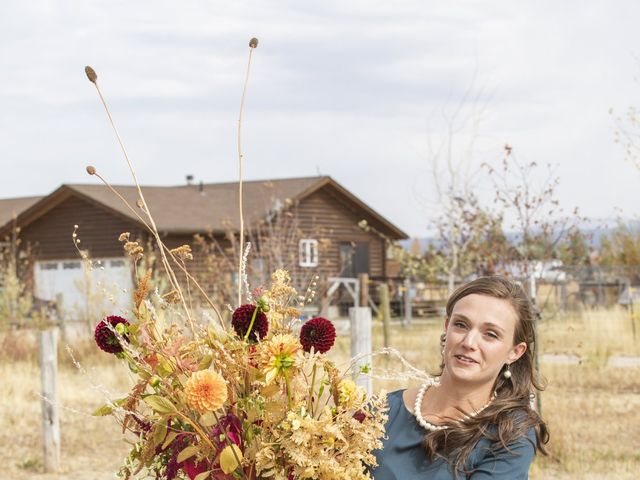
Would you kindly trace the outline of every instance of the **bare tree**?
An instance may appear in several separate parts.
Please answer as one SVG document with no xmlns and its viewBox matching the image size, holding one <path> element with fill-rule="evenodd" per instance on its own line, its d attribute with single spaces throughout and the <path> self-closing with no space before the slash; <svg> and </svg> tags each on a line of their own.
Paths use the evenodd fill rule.
<svg viewBox="0 0 640 480">
<path fill-rule="evenodd" d="M 11 326 L 23 326 L 26 318 L 32 313 L 33 301 L 33 258 L 29 248 L 21 246 L 20 229 L 15 223 L 14 218 L 14 224 L 10 232 L 0 244 L 0 325 L 4 328 Z"/>
<path fill-rule="evenodd" d="M 432 216 L 429 223 L 438 235 L 438 249 L 442 255 L 441 267 L 448 279 L 449 294 L 453 291 L 456 278 L 463 276 L 463 272 L 471 272 L 474 256 L 471 252 L 472 246 L 478 243 L 495 223 L 497 218 L 481 205 L 474 191 L 474 181 L 479 170 L 474 168 L 475 148 L 482 116 L 487 104 L 482 102 L 483 90 L 475 88 L 475 74 L 473 80 L 454 109 L 443 107 L 441 114 L 444 125 L 444 132 L 437 146 L 428 138 L 428 160 L 432 173 L 433 184 L 437 198 L 438 213 Z"/>
<path fill-rule="evenodd" d="M 611 109 L 609 114 L 613 115 L 615 124 L 614 141 L 623 147 L 626 159 L 632 163 L 640 171 L 640 114 L 636 107 L 630 106 L 623 116 L 618 115 Z"/>
<path fill-rule="evenodd" d="M 443 266 L 448 278 L 448 290 L 450 294 L 454 289 L 456 277 L 464 277 L 472 273 L 477 273 L 479 267 L 482 260 L 477 254 L 490 232 L 500 225 L 501 219 L 482 207 L 474 194 L 469 193 L 464 197 L 451 193 L 443 199 L 443 211 L 434 223 L 441 243 L 441 250 L 444 255 Z"/>
<path fill-rule="evenodd" d="M 554 168 L 549 164 L 541 168 L 537 162 L 523 162 L 515 155 L 511 146 L 507 144 L 504 148 L 504 156 L 499 167 L 483 164 L 487 171 L 495 189 L 495 202 L 504 213 L 507 220 L 507 229 L 515 235 L 513 241 L 518 257 L 505 260 L 517 264 L 517 269 L 513 273 L 527 282 L 530 295 L 535 300 L 534 262 L 552 259 L 560 243 L 568 234 L 576 229 L 583 220 L 576 207 L 569 215 L 565 212 L 556 196 L 559 179 L 555 174 Z"/>
</svg>

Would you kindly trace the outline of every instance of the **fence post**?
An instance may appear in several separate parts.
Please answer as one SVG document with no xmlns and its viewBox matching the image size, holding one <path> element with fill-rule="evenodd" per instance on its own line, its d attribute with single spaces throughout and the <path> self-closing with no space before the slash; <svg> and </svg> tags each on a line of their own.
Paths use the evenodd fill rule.
<svg viewBox="0 0 640 480">
<path fill-rule="evenodd" d="M 367 307 L 351 307 L 349 310 L 351 343 L 351 357 L 360 357 L 355 363 L 353 374 L 354 378 L 356 384 L 365 388 L 368 396 L 372 396 L 373 390 L 372 379 L 370 375 L 364 375 L 360 374 L 362 368 L 371 362 L 372 344 L 372 338 L 371 334 L 372 326 L 372 320 L 371 309 Z"/>
<path fill-rule="evenodd" d="M 64 298 L 62 293 L 57 293 L 55 301 L 55 313 L 57 322 L 60 329 L 61 337 L 64 344 L 68 343 L 68 339 L 67 330 L 66 320 L 63 314 L 63 307 Z"/>
<path fill-rule="evenodd" d="M 57 358 L 58 328 L 40 331 L 40 360 L 42 391 L 42 418 L 43 436 L 44 466 L 45 472 L 54 472 L 59 469 L 60 461 L 60 431 L 57 394 Z"/>
<path fill-rule="evenodd" d="M 383 325 L 383 329 L 384 347 L 387 348 L 389 347 L 389 333 L 390 311 L 389 286 L 385 283 L 381 283 L 378 288 L 379 292 L 380 306 L 380 311 Z"/>
<path fill-rule="evenodd" d="M 411 325 L 412 321 L 412 312 L 411 289 L 411 282 L 409 278 L 405 278 L 404 283 L 404 315 L 403 326 L 407 326 Z"/>
<path fill-rule="evenodd" d="M 359 305 L 364 307 L 368 306 L 369 300 L 369 277 L 367 273 L 362 273 L 358 275 L 358 279 L 360 287 L 359 293 L 360 295 L 359 301 Z"/>
</svg>

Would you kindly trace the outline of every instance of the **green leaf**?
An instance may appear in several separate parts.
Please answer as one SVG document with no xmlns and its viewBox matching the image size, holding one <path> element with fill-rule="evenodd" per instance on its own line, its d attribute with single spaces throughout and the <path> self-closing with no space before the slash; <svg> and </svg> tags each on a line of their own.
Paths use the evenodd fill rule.
<svg viewBox="0 0 640 480">
<path fill-rule="evenodd" d="M 200 424 L 206 427 L 210 427 L 216 424 L 217 422 L 213 412 L 207 412 L 201 416 L 199 420 Z"/>
<path fill-rule="evenodd" d="M 152 438 L 153 444 L 157 446 L 158 445 L 163 441 L 166 435 L 167 431 L 167 426 L 163 421 L 162 423 L 158 423 L 154 429 Z"/>
<path fill-rule="evenodd" d="M 145 403 L 147 403 L 152 409 L 161 414 L 172 413 L 177 411 L 175 406 L 172 402 L 161 396 L 157 395 L 151 395 L 144 398 Z"/>
<path fill-rule="evenodd" d="M 198 451 L 198 447 L 192 445 L 187 447 L 180 452 L 177 457 L 177 463 L 181 463 L 185 461 L 187 459 L 195 455 Z"/>
<path fill-rule="evenodd" d="M 213 360 L 212 355 L 207 354 L 201 359 L 198 366 L 198 370 L 203 370 L 207 369 L 211 365 L 212 361 Z"/>
<path fill-rule="evenodd" d="M 229 474 L 236 470 L 243 458 L 243 455 L 239 447 L 235 444 L 231 444 L 223 449 L 220 455 L 220 466 L 225 474 Z"/>
<path fill-rule="evenodd" d="M 138 318 L 142 324 L 150 320 L 150 312 L 149 312 L 145 302 L 143 302 L 145 301 L 141 302 L 138 308 Z"/>
<path fill-rule="evenodd" d="M 173 363 L 170 361 L 166 359 L 161 359 L 160 362 L 158 369 L 158 373 L 163 377 L 165 377 L 169 375 L 175 371 L 175 367 Z"/>
<path fill-rule="evenodd" d="M 208 478 L 211 473 L 210 469 L 209 471 L 206 471 L 199 474 L 193 479 L 195 480 L 204 480 Z"/>
<path fill-rule="evenodd" d="M 163 444 L 162 443 L 162 448 L 163 450 L 167 448 L 173 441 L 177 436 L 179 432 L 174 431 L 170 431 L 167 436 Z"/>
<path fill-rule="evenodd" d="M 114 410 L 111 406 L 107 405 L 103 405 L 96 410 L 91 414 L 94 416 L 104 416 L 109 415 L 114 412 L 112 411 Z"/>
</svg>

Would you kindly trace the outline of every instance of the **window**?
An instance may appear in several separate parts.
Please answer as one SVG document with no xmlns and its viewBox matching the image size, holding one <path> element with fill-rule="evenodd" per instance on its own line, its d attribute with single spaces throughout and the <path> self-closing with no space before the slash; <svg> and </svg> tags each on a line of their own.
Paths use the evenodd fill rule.
<svg viewBox="0 0 640 480">
<path fill-rule="evenodd" d="M 299 243 L 299 265 L 302 267 L 314 267 L 318 265 L 318 241 L 314 239 L 301 239 Z"/>
<path fill-rule="evenodd" d="M 125 260 L 123 259 L 120 259 L 116 260 L 111 260 L 110 263 L 110 267 L 116 268 L 125 266 Z"/>
<path fill-rule="evenodd" d="M 81 262 L 77 261 L 73 261 L 71 262 L 63 262 L 63 269 L 67 270 L 72 269 L 80 269 L 82 265 Z"/>
<path fill-rule="evenodd" d="M 58 262 L 44 262 L 39 265 L 41 270 L 57 270 L 58 268 Z"/>
</svg>

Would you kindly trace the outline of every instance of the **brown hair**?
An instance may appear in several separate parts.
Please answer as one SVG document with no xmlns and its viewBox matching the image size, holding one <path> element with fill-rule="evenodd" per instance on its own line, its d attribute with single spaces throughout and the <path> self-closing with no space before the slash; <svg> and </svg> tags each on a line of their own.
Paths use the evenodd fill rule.
<svg viewBox="0 0 640 480">
<path fill-rule="evenodd" d="M 472 294 L 477 294 L 507 300 L 515 310 L 518 319 L 514 335 L 514 345 L 523 342 L 528 345 L 524 354 L 510 365 L 511 379 L 505 378 L 502 373 L 498 375 L 493 388 L 497 395 L 490 405 L 479 414 L 462 422 L 450 421 L 448 429 L 428 433 L 424 439 L 424 445 L 431 462 L 439 457 L 448 460 L 455 475 L 461 471 L 465 471 L 465 463 L 474 447 L 483 436 L 491 442 L 491 449 L 505 448 L 522 437 L 526 438 L 527 433 L 532 427 L 535 431 L 536 439 L 535 449 L 547 454 L 544 444 L 550 439 L 546 425 L 537 412 L 530 407 L 531 398 L 535 391 L 543 390 L 544 386 L 535 367 L 536 331 L 536 311 L 522 287 L 514 282 L 500 276 L 480 277 L 460 287 L 449 298 L 446 308 L 447 318 L 451 318 L 454 306 L 462 298 Z M 441 374 L 444 367 L 444 361 L 440 366 Z M 444 334 L 440 341 L 444 342 Z"/>
</svg>

